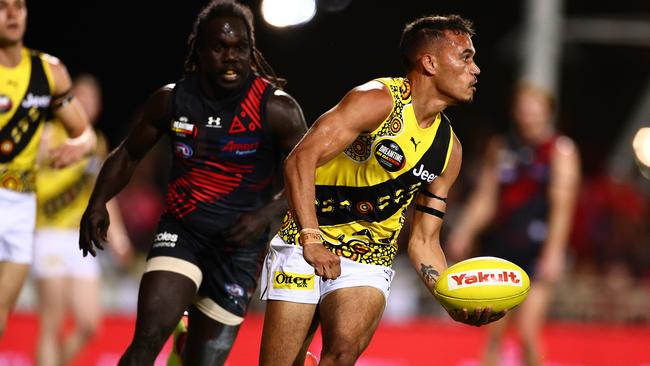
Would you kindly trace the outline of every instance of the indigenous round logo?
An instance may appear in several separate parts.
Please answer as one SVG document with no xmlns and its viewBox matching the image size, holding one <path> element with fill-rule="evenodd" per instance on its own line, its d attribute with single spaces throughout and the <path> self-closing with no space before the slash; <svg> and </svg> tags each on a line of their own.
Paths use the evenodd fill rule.
<svg viewBox="0 0 650 366">
<path fill-rule="evenodd" d="M 402 122 L 401 120 L 397 118 L 393 118 L 393 119 L 390 124 L 390 129 L 393 134 L 395 134 L 399 133 L 402 128 Z"/>
<path fill-rule="evenodd" d="M 366 215 L 372 212 L 374 209 L 373 205 L 369 202 L 367 201 L 363 201 L 356 204 L 356 210 L 360 213 Z"/>
<path fill-rule="evenodd" d="M 400 85 L 400 91 L 402 100 L 407 100 L 411 95 L 411 89 L 410 82 L 407 80 L 406 79 L 402 85 Z"/>
<path fill-rule="evenodd" d="M 404 167 L 406 160 L 405 156 L 402 149 L 394 142 L 390 140 L 383 140 L 376 144 L 374 155 L 380 165 L 386 170 L 392 172 L 398 171 Z"/>
<path fill-rule="evenodd" d="M 9 141 L 8 139 L 1 142 L 0 143 L 0 153 L 7 155 L 11 154 L 14 148 L 14 144 L 10 139 Z"/>
<path fill-rule="evenodd" d="M 0 114 L 8 112 L 12 107 L 13 106 L 11 100 L 8 96 L 1 94 L 0 95 Z"/>
<path fill-rule="evenodd" d="M 357 155 L 363 156 L 367 154 L 367 146 L 362 141 L 356 140 L 351 144 L 352 151 Z"/>
</svg>

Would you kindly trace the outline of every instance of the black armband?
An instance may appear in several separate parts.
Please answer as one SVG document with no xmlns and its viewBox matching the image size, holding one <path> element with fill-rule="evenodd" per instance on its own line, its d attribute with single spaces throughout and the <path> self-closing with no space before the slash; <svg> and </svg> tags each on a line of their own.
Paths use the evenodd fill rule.
<svg viewBox="0 0 650 366">
<path fill-rule="evenodd" d="M 68 104 L 74 97 L 74 96 L 71 91 L 72 90 L 69 90 L 65 92 L 56 96 L 54 96 L 51 105 L 51 110 L 54 110 L 62 107 Z"/>
<path fill-rule="evenodd" d="M 447 198 L 445 196 L 444 198 L 436 195 L 432 193 L 425 189 L 421 189 L 420 192 L 426 196 L 442 201 L 446 203 L 447 202 Z"/>
<path fill-rule="evenodd" d="M 415 204 L 415 209 L 422 212 L 441 218 L 439 219 L 443 219 L 445 213 L 439 210 L 426 206 L 418 204 Z"/>
</svg>

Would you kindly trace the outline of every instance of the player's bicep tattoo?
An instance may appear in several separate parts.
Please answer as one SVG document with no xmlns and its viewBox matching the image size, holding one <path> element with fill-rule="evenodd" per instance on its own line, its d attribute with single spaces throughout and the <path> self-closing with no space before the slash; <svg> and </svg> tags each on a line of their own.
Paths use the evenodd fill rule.
<svg viewBox="0 0 650 366">
<path fill-rule="evenodd" d="M 422 276 L 425 281 L 434 284 L 436 283 L 438 279 L 440 274 L 437 270 L 433 268 L 433 266 L 422 263 L 421 262 L 421 266 L 420 271 Z"/>
</svg>

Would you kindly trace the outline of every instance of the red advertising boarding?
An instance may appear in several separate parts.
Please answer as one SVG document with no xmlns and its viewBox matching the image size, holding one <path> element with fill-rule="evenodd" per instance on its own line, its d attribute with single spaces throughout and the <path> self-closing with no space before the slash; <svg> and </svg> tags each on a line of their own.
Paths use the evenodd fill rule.
<svg viewBox="0 0 650 366">
<path fill-rule="evenodd" d="M 486 330 L 437 319 L 424 318 L 407 322 L 395 323 L 383 321 L 370 344 L 356 366 L 418 366 L 429 365 L 478 366 Z M 543 333 L 545 354 L 544 365 L 561 366 L 607 366 L 611 365 L 650 366 L 650 327 L 645 327 L 560 323 L 555 322 L 546 326 Z M 87 347 L 76 359 L 72 366 L 115 366 L 122 352 L 128 344 L 134 327 L 134 316 L 108 316 L 104 320 L 98 333 Z M 30 366 L 34 364 L 33 360 L 37 331 L 37 319 L 34 314 L 19 313 L 11 316 L 7 330 L 0 342 L 0 366 Z M 252 315 L 245 321 L 226 366 L 256 366 L 263 320 L 260 315 Z M 515 338 L 511 337 L 502 350 L 502 366 L 521 365 L 520 357 Z M 164 366 L 171 345 L 168 341 L 155 366 Z M 312 353 L 318 354 L 320 350 L 320 338 L 316 337 L 311 348 Z"/>
</svg>

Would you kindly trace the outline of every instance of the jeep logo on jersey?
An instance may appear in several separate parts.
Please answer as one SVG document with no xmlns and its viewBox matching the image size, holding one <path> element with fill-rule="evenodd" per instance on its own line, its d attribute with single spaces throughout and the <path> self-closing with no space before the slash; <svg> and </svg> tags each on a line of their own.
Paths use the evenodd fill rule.
<svg viewBox="0 0 650 366">
<path fill-rule="evenodd" d="M 516 270 L 494 269 L 486 269 L 482 270 L 470 270 L 453 274 L 447 277 L 448 290 L 453 290 L 467 287 L 480 286 L 488 286 L 499 285 L 516 286 L 521 287 L 523 284 L 522 276 L 521 272 Z"/>
<path fill-rule="evenodd" d="M 175 145 L 175 149 L 176 155 L 177 155 L 184 158 L 189 158 L 193 156 L 193 149 L 188 145 L 180 142 L 176 142 Z"/>
<path fill-rule="evenodd" d="M 209 118 L 208 116 L 208 121 L 206 125 L 206 127 L 213 128 L 222 128 L 221 119 L 220 117 L 216 117 L 210 116 Z"/>
<path fill-rule="evenodd" d="M 8 96 L 0 94 L 0 113 L 5 113 L 12 109 L 12 102 L 10 98 Z"/>
<path fill-rule="evenodd" d="M 189 135 L 196 136 L 196 130 L 194 124 L 188 122 L 188 117 L 181 116 L 178 120 L 174 120 L 172 123 L 172 132 L 176 133 L 178 136 L 183 137 Z"/>
<path fill-rule="evenodd" d="M 33 107 L 42 108 L 48 107 L 50 103 L 51 96 L 47 95 L 35 95 L 30 92 L 23 100 L 21 104 L 23 108 L 28 109 Z"/>
<path fill-rule="evenodd" d="M 395 142 L 388 140 L 383 140 L 376 145 L 375 150 L 375 157 L 380 165 L 386 170 L 392 172 L 398 171 L 404 167 L 406 161 L 405 156 L 401 148 Z"/>
<path fill-rule="evenodd" d="M 259 147 L 260 143 L 258 138 L 222 138 L 219 140 L 220 152 L 225 153 L 229 155 L 242 156 L 249 155 L 255 153 Z"/>
<path fill-rule="evenodd" d="M 412 172 L 414 176 L 419 177 L 424 181 L 428 183 L 430 183 L 438 176 L 435 174 L 430 172 L 425 169 L 424 168 L 424 164 L 420 164 L 420 166 L 414 169 L 413 170 Z"/>
<path fill-rule="evenodd" d="M 314 287 L 314 274 L 301 274 L 286 272 L 274 272 L 273 288 L 280 289 L 307 290 L 312 290 Z"/>
</svg>

